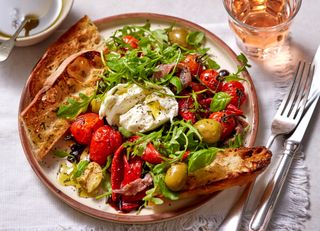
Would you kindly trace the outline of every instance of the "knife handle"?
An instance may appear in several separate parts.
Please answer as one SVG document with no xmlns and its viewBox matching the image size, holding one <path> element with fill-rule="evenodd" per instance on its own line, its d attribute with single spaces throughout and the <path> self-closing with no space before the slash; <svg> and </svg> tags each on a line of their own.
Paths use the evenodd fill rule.
<svg viewBox="0 0 320 231">
<path fill-rule="evenodd" d="M 282 188 L 289 171 L 294 155 L 299 146 L 300 145 L 296 143 L 291 141 L 285 141 L 285 149 L 275 173 L 272 178 L 269 182 L 264 192 L 260 202 L 250 222 L 249 227 L 249 231 L 261 231 L 266 230 L 278 199 Z"/>
</svg>

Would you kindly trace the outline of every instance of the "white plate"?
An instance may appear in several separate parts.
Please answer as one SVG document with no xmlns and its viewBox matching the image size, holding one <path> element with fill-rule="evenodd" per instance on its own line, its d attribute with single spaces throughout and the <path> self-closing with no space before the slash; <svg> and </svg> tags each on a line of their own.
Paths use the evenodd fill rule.
<svg viewBox="0 0 320 231">
<path fill-rule="evenodd" d="M 22 143 L 27 157 L 33 169 L 44 184 L 63 201 L 78 210 L 87 214 L 98 218 L 116 222 L 131 223 L 141 223 L 158 222 L 183 215 L 199 207 L 210 200 L 214 200 L 217 198 L 221 198 L 221 192 L 218 197 L 217 194 L 173 202 L 169 202 L 164 205 L 152 208 L 144 208 L 138 216 L 135 212 L 126 214 L 120 213 L 105 203 L 105 200 L 98 201 L 91 199 L 80 198 L 74 188 L 60 185 L 57 180 L 57 174 L 61 159 L 49 155 L 43 163 L 38 163 L 31 151 L 25 132 L 20 123 L 19 130 Z M 236 54 L 222 41 L 215 35 L 200 26 L 186 20 L 174 17 L 156 14 L 140 13 L 134 13 L 115 16 L 102 19 L 95 21 L 102 35 L 107 39 L 116 29 L 121 28 L 125 25 L 140 24 L 145 24 L 148 19 L 153 28 L 166 28 L 173 25 L 184 27 L 194 31 L 203 31 L 206 35 L 206 42 L 205 46 L 210 48 L 210 53 L 216 57 L 216 61 L 220 64 L 222 68 L 235 72 L 239 63 L 236 58 Z M 244 84 L 247 94 L 247 100 L 243 108 L 251 128 L 247 135 L 245 142 L 245 146 L 252 146 L 255 140 L 258 126 L 258 103 L 254 87 L 251 79 L 248 73 L 244 72 L 242 76 L 248 80 Z M 222 195 L 227 196 L 228 200 L 223 202 L 229 210 L 232 205 L 240 194 L 241 187 L 237 187 L 230 190 L 225 190 Z M 23 111 L 30 99 L 24 89 L 21 98 L 20 107 L 19 112 Z M 221 199 L 217 199 L 216 203 L 221 203 Z M 28 85 L 24 88 L 28 90 Z"/>
</svg>

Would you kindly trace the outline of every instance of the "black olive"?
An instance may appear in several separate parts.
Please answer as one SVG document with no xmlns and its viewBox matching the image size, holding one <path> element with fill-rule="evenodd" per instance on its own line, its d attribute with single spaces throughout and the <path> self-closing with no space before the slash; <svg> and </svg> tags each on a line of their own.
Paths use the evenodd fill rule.
<svg viewBox="0 0 320 231">
<path fill-rule="evenodd" d="M 224 69 L 219 71 L 219 76 L 224 77 L 231 75 L 230 74 L 230 72 Z"/>
<path fill-rule="evenodd" d="M 68 155 L 67 160 L 72 163 L 76 162 L 76 159 L 74 155 Z"/>
<path fill-rule="evenodd" d="M 79 162 L 80 160 L 80 156 L 85 148 L 85 146 L 77 143 L 73 144 L 70 148 L 71 148 L 70 156 L 70 160 L 68 159 L 70 162 L 75 162 L 73 161 Z"/>
<path fill-rule="evenodd" d="M 84 150 L 85 146 L 77 143 L 75 143 L 70 147 L 71 149 L 71 151 L 78 151 L 82 152 Z"/>
</svg>

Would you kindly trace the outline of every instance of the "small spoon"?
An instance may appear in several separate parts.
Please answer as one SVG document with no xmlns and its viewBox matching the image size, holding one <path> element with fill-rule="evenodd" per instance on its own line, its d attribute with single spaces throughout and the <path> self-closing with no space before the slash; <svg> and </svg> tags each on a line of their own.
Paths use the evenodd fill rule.
<svg viewBox="0 0 320 231">
<path fill-rule="evenodd" d="M 38 24 L 36 23 L 30 23 L 33 21 L 38 20 L 33 16 L 28 16 L 28 15 L 24 17 L 24 20 L 23 20 L 18 28 L 9 40 L 4 41 L 0 41 L 0 62 L 4 61 L 7 59 L 11 52 L 15 44 L 16 39 L 22 30 L 22 28 L 23 30 L 28 22 L 29 26 L 31 24 Z"/>
</svg>

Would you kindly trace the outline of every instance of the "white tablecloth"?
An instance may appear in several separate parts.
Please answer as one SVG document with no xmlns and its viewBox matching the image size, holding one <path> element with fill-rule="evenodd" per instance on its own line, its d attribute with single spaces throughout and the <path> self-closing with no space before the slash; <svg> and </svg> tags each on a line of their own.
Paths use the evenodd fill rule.
<svg viewBox="0 0 320 231">
<path fill-rule="evenodd" d="M 120 1 L 110 0 L 97 0 L 93 1 L 75 0 L 73 8 L 66 20 L 59 29 L 47 40 L 34 46 L 22 48 L 15 48 L 11 56 L 6 62 L 0 63 L 0 91 L 2 99 L 0 103 L 0 141 L 1 145 L 0 178 L 0 230 L 14 230 L 18 229 L 31 230 L 77 230 L 85 227 L 99 230 L 105 223 L 82 214 L 69 207 L 53 195 L 39 180 L 33 172 L 24 155 L 19 139 L 17 125 L 17 114 L 21 91 L 32 68 L 44 52 L 47 46 L 54 41 L 67 28 L 85 14 L 89 15 L 93 20 L 104 17 L 127 12 L 152 12 L 172 15 L 184 18 L 202 25 L 220 37 L 237 52 L 239 51 L 234 42 L 233 35 L 227 25 L 227 16 L 220 0 L 203 0 L 199 1 L 185 0 L 170 1 L 144 0 L 136 1 L 124 0 Z M 279 79 L 270 65 L 251 60 L 252 67 L 249 71 L 254 81 L 258 94 L 260 110 L 260 125 L 256 144 L 261 145 L 265 143 L 269 132 L 270 123 L 276 109 L 275 104 L 275 98 L 281 98 L 281 92 L 274 82 Z M 292 27 L 293 58 L 298 59 L 305 59 L 310 61 L 320 42 L 320 17 L 317 12 L 320 4 L 317 0 L 304 1 L 301 9 Z M 303 150 L 306 155 L 306 165 L 310 174 L 310 208 L 309 212 L 310 218 L 304 224 L 304 230 L 319 230 L 320 224 L 320 198 L 318 193 L 320 189 L 317 178 L 318 172 L 318 154 L 320 147 L 320 137 L 315 134 L 320 129 L 319 110 L 318 108 L 304 142 Z M 132 231 L 138 227 L 131 227 Z"/>
</svg>

